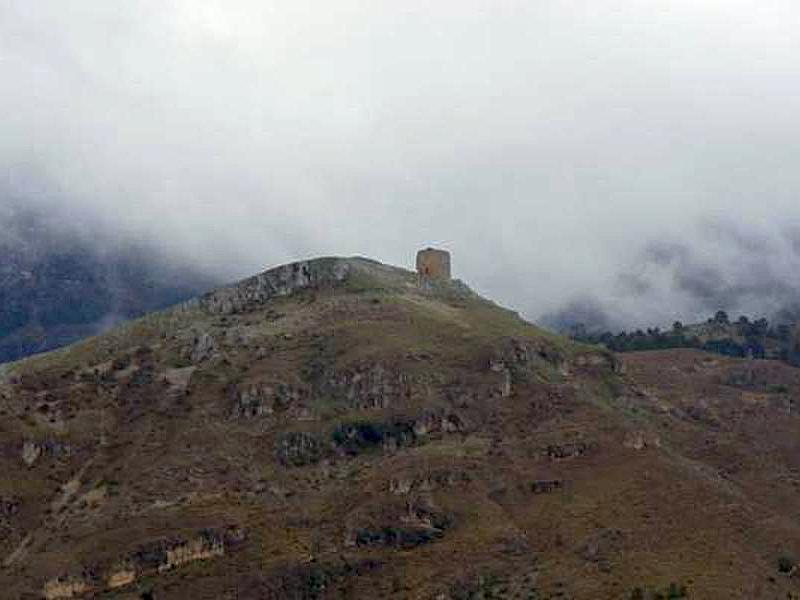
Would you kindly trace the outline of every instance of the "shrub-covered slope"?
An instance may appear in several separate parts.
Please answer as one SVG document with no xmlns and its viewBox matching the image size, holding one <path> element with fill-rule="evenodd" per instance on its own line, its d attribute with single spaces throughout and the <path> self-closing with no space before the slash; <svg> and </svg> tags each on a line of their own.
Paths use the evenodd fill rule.
<svg viewBox="0 0 800 600">
<path fill-rule="evenodd" d="M 789 393 L 800 383 L 782 376 L 782 388 L 758 388 L 758 378 L 718 380 L 697 355 L 664 358 L 665 372 L 633 354 L 626 374 L 612 354 L 550 335 L 454 282 L 419 286 L 414 274 L 367 260 L 330 258 L 288 265 L 70 347 L 4 367 L 0 373 L 0 562 L 0 582 L 8 598 L 244 599 L 277 598 L 624 598 L 686 593 L 695 598 L 784 598 L 798 584 L 778 567 L 791 569 L 800 545 L 796 516 L 793 440 L 800 431 Z M 698 375 L 703 397 L 671 393 L 673 386 Z M 760 433 L 774 426 L 779 436 L 756 443 Z"/>
</svg>

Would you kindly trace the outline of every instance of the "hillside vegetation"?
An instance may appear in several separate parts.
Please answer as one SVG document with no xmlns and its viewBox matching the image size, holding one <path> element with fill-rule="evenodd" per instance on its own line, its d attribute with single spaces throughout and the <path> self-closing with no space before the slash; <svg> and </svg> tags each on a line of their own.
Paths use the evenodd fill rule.
<svg viewBox="0 0 800 600">
<path fill-rule="evenodd" d="M 717 358 L 695 351 L 627 355 L 624 364 L 606 350 L 551 335 L 453 281 L 421 285 L 413 273 L 364 259 L 326 258 L 284 266 L 58 351 L 0 367 L 0 468 L 0 583 L 8 598 L 204 599 L 311 598 L 784 598 L 800 589 L 793 573 L 800 546 L 798 485 L 800 425 L 793 398 L 800 387 L 800 372 L 780 363 Z"/>
<path fill-rule="evenodd" d="M 785 361 L 794 365 L 800 364 L 800 349 L 797 342 L 797 326 L 783 323 L 772 327 L 767 319 L 761 318 L 752 320 L 743 315 L 733 323 L 724 311 L 720 311 L 703 323 L 687 325 L 677 321 L 670 330 L 663 331 L 658 327 L 628 332 L 624 331 L 615 334 L 611 332 L 590 332 L 581 326 L 573 328 L 568 335 L 574 340 L 591 344 L 600 344 L 615 352 L 632 352 L 681 348 L 694 348 L 734 357 L 751 357 Z"/>
</svg>

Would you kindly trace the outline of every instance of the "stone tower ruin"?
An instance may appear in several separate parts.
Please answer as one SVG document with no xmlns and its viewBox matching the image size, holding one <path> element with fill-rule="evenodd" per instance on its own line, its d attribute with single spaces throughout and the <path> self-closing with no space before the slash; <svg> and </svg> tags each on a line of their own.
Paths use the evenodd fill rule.
<svg viewBox="0 0 800 600">
<path fill-rule="evenodd" d="M 417 271 L 420 277 L 421 281 L 449 281 L 451 278 L 451 256 L 449 252 L 430 248 L 420 251 L 417 255 Z"/>
</svg>

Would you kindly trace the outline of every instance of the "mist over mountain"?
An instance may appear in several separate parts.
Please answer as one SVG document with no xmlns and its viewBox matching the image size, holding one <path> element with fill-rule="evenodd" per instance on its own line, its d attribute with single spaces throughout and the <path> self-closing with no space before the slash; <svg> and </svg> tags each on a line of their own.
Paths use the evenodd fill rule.
<svg viewBox="0 0 800 600">
<path fill-rule="evenodd" d="M 800 237 L 797 229 L 789 226 L 766 228 L 751 224 L 739 224 L 729 219 L 706 219 L 682 236 L 645 241 L 609 280 L 607 289 L 586 289 L 557 309 L 542 316 L 539 322 L 561 332 L 582 324 L 591 331 L 671 326 L 674 321 L 701 322 L 720 309 L 733 316 L 765 317 L 775 324 L 794 324 L 800 315 L 800 283 L 794 274 L 800 269 Z"/>
<path fill-rule="evenodd" d="M 572 2 L 470 2 L 412 3 L 339 1 L 325 4 L 304 0 L 285 5 L 244 0 L 164 3 L 137 2 L 120 7 L 96 0 L 80 0 L 80 9 L 56 0 L 13 0 L 0 7 L 0 111 L 0 166 L 4 182 L 33 204 L 56 204 L 85 220 L 101 220 L 103 231 L 148 241 L 172 257 L 229 281 L 283 262 L 321 255 L 367 255 L 395 265 L 411 265 L 415 249 L 433 244 L 453 251 L 455 272 L 488 296 L 518 308 L 531 320 L 559 313 L 576 300 L 591 299 L 612 323 L 629 327 L 694 320 L 716 309 L 768 315 L 794 303 L 800 214 L 796 143 L 800 131 L 796 29 L 796 2 L 672 2 L 661 11 L 632 0 L 579 6 Z"/>
<path fill-rule="evenodd" d="M 62 210 L 45 211 L 7 199 L 0 210 L 0 317 L 0 362 L 10 361 L 35 353 L 50 350 L 104 331 L 124 320 L 176 303 L 208 289 L 216 281 L 190 266 L 173 262 L 148 245 L 131 240 L 118 239 L 113 241 L 94 223 L 79 218 L 70 223 L 70 213 Z"/>
</svg>

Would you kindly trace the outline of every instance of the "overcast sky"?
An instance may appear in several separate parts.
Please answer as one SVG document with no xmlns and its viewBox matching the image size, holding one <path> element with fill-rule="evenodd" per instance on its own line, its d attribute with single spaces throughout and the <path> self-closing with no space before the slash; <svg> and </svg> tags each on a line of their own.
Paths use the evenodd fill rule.
<svg viewBox="0 0 800 600">
<path fill-rule="evenodd" d="M 65 209 L 66 219 L 102 225 L 108 233 L 154 240 L 168 252 L 231 279 L 289 260 L 323 254 L 362 254 L 395 264 L 411 265 L 416 248 L 433 243 L 453 250 L 456 273 L 484 293 L 536 319 L 586 297 L 622 323 L 687 320 L 717 306 L 765 313 L 800 295 L 800 6 L 794 1 L 694 0 L 471 0 L 407 1 L 303 0 L 0 0 L 0 202 L 20 201 Z"/>
</svg>

